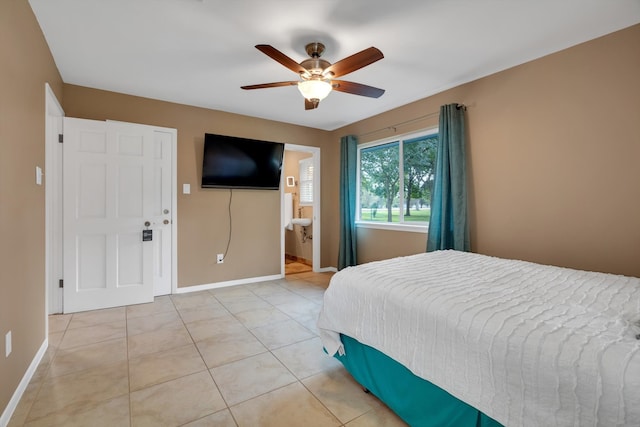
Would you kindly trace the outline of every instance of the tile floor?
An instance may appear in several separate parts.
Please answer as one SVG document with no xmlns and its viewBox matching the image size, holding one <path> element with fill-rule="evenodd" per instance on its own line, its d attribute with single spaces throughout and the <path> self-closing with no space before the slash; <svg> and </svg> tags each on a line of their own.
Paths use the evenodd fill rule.
<svg viewBox="0 0 640 427">
<path fill-rule="evenodd" d="M 323 353 L 315 323 L 331 274 L 300 273 L 280 280 L 156 298 L 154 303 L 65 315 L 52 315 L 49 320 L 49 348 L 13 415 L 9 426 L 259 426 L 342 426 L 349 427 L 406 425 L 374 397 L 365 393 L 337 361 Z"/>
</svg>

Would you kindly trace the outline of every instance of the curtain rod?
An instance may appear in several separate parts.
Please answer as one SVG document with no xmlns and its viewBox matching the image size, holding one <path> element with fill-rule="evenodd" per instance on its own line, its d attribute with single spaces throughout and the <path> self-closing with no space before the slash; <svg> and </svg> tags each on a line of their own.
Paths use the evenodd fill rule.
<svg viewBox="0 0 640 427">
<path fill-rule="evenodd" d="M 439 115 L 439 111 L 435 111 L 409 120 L 392 125 L 381 128 L 361 134 L 358 134 L 357 137 L 359 138 L 387 130 L 392 130 L 396 133 L 397 128 L 409 124 L 430 118 Z M 467 106 L 463 104 L 457 104 L 459 108 L 467 109 Z"/>
</svg>

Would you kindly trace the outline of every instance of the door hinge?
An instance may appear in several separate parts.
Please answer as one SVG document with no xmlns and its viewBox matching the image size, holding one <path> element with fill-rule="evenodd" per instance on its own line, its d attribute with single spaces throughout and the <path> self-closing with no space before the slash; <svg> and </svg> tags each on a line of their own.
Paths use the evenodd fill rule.
<svg viewBox="0 0 640 427">
<path fill-rule="evenodd" d="M 63 134 L 59 134 L 58 137 L 58 141 L 59 143 L 63 143 Z"/>
<path fill-rule="evenodd" d="M 64 287 L 63 283 L 63 279 L 59 279 L 59 288 L 63 288 Z"/>
</svg>

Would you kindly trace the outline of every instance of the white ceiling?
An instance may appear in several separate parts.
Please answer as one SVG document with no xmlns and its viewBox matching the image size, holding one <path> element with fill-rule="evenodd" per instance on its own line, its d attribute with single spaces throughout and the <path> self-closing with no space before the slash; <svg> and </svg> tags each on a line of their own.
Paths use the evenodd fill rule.
<svg viewBox="0 0 640 427">
<path fill-rule="evenodd" d="M 476 79 L 640 22 L 640 0 L 286 0 L 30 0 L 64 82 L 73 84 L 241 114 L 328 130 L 332 130 Z M 314 110 L 305 111 L 303 99 L 295 86 L 245 91 L 239 86 L 296 79 L 297 75 L 253 47 L 257 44 L 269 44 L 298 62 L 306 58 L 304 45 L 318 40 L 327 46 L 323 58 L 332 63 L 373 45 L 383 52 L 385 59 L 340 78 L 385 89 L 386 93 L 378 99 L 333 92 Z"/>
</svg>

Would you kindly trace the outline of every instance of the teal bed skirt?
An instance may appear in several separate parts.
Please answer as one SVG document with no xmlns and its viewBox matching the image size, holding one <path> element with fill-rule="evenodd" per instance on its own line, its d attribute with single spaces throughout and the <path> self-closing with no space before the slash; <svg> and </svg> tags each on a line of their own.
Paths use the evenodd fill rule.
<svg viewBox="0 0 640 427">
<path fill-rule="evenodd" d="M 390 408 L 401 418 L 412 427 L 501 427 L 501 424 L 460 400 L 428 381 L 416 376 L 404 366 L 372 347 L 365 345 L 350 337 L 342 335 L 342 340 L 345 350 L 345 356 L 335 356 L 345 367 L 355 380 L 386 404 Z"/>
</svg>

